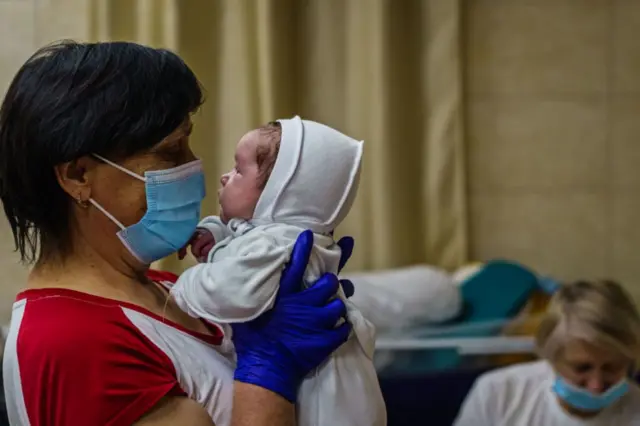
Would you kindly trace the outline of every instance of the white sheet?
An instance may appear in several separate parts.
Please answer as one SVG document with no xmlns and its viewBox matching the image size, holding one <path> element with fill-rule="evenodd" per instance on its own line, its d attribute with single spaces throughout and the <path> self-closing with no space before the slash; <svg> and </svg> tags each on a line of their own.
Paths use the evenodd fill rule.
<svg viewBox="0 0 640 426">
<path fill-rule="evenodd" d="M 381 333 L 390 330 L 404 330 L 418 325 L 442 323 L 455 317 L 460 313 L 462 306 L 462 300 L 460 290 L 450 274 L 437 268 L 425 265 L 416 265 L 408 267 L 389 270 L 343 274 L 342 278 L 347 278 L 352 280 L 355 286 L 355 293 L 350 300 L 359 308 L 365 317 L 372 322 Z"/>
</svg>

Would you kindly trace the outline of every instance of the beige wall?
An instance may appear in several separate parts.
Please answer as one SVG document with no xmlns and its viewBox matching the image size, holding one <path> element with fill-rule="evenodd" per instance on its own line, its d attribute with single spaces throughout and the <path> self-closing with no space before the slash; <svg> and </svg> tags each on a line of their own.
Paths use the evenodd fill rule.
<svg viewBox="0 0 640 426">
<path fill-rule="evenodd" d="M 4 94 L 12 77 L 20 64 L 24 61 L 33 50 L 35 33 L 34 28 L 34 7 L 31 1 L 8 0 L 10 1 L 0 1 L 0 93 Z M 17 262 L 18 258 L 16 254 L 12 252 L 13 246 L 13 241 L 10 230 L 2 212 L 2 216 L 0 220 L 0 272 L 0 324 L 4 324 L 9 316 L 9 309 L 16 291 L 24 284 L 25 270 Z"/>
<path fill-rule="evenodd" d="M 640 141 L 638 137 L 640 128 L 640 0 L 466 0 L 466 54 L 467 58 L 469 183 L 470 190 L 472 255 L 481 259 L 503 256 L 518 259 L 544 272 L 568 279 L 580 277 L 612 277 L 622 280 L 640 300 Z"/>
<path fill-rule="evenodd" d="M 0 97 L 3 96 L 13 76 L 19 67 L 36 48 L 56 38 L 73 38 L 84 39 L 88 37 L 89 15 L 88 2 L 84 0 L 0 0 Z M 13 251 L 13 241 L 9 227 L 2 212 L 0 220 L 0 324 L 4 324 L 9 318 L 11 304 L 17 291 L 23 286 L 27 270 L 18 263 L 18 256 Z"/>
<path fill-rule="evenodd" d="M 640 141 L 635 139 L 640 128 L 640 80 L 640 0 L 466 0 L 465 10 L 468 107 L 469 190 L 471 211 L 472 253 L 474 258 L 510 257 L 562 278 L 610 276 L 624 281 L 640 300 L 640 263 L 635 258 L 640 246 L 640 171 L 636 172 L 636 165 L 640 163 Z M 4 92 L 13 73 L 35 47 L 51 39 L 64 37 L 85 38 L 89 21 L 86 0 L 1 0 L 0 5 L 0 91 Z M 12 250 L 12 241 L 4 219 L 0 221 L 0 323 L 8 318 L 10 304 L 25 275 Z M 66 13 L 50 13 L 52 6 Z"/>
</svg>

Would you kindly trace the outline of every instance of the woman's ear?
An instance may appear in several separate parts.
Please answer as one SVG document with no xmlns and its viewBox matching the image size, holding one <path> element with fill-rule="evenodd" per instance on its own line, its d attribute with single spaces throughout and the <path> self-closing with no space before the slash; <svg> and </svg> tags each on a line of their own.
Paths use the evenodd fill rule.
<svg viewBox="0 0 640 426">
<path fill-rule="evenodd" d="M 86 156 L 78 159 L 67 162 L 54 166 L 55 175 L 61 188 L 72 198 L 79 203 L 87 203 L 91 195 L 91 171 L 96 162 Z"/>
</svg>

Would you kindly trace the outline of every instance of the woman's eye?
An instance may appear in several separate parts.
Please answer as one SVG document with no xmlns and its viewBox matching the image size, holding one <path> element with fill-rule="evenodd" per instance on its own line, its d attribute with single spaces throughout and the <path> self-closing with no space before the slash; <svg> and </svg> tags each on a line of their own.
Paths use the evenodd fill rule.
<svg viewBox="0 0 640 426">
<path fill-rule="evenodd" d="M 591 365 L 587 364 L 576 364 L 578 365 L 574 365 L 574 370 L 579 373 L 583 373 L 587 372 L 591 369 Z"/>
<path fill-rule="evenodd" d="M 189 154 L 190 152 L 187 145 L 179 143 L 173 143 L 173 144 L 165 146 L 158 150 L 159 155 L 163 160 L 171 162 L 177 164 L 181 164 L 188 161 Z"/>
<path fill-rule="evenodd" d="M 623 365 L 608 363 L 603 365 L 602 370 L 608 373 L 617 373 L 625 370 L 626 369 L 626 365 L 622 364 Z"/>
</svg>

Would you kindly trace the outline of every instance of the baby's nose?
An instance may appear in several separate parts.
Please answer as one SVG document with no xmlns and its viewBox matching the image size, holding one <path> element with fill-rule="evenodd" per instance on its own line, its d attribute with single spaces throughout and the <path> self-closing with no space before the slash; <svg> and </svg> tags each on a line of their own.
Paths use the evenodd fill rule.
<svg viewBox="0 0 640 426">
<path fill-rule="evenodd" d="M 225 186 L 228 181 L 228 177 L 227 174 L 223 174 L 220 178 L 220 182 L 222 186 Z"/>
</svg>

